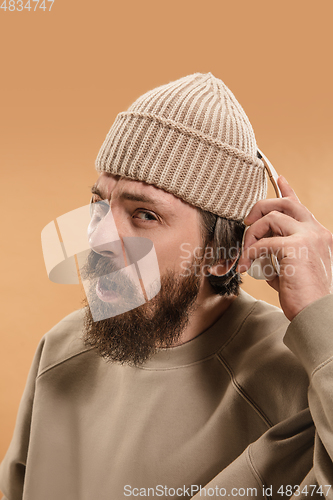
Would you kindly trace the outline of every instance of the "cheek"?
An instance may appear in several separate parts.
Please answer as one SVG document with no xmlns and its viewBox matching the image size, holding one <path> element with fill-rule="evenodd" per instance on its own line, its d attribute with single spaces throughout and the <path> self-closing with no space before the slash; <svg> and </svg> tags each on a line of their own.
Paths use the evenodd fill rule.
<svg viewBox="0 0 333 500">
<path fill-rule="evenodd" d="M 189 238 L 180 237 L 176 238 L 174 237 L 166 240 L 163 245 L 161 242 L 155 244 L 155 248 L 161 273 L 167 269 L 172 269 L 176 271 L 180 271 L 184 269 L 192 262 L 193 258 L 199 258 L 202 254 L 204 250 L 200 238 L 195 238 L 187 237 Z"/>
</svg>

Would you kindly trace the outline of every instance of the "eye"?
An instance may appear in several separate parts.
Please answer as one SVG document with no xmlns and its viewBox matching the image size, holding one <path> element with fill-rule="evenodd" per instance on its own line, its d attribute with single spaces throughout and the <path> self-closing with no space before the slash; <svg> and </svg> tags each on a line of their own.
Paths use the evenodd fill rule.
<svg viewBox="0 0 333 500">
<path fill-rule="evenodd" d="M 152 212 L 140 210 L 141 211 L 134 212 L 136 213 L 132 216 L 135 218 L 139 219 L 143 221 L 158 221 L 158 217 Z"/>
</svg>

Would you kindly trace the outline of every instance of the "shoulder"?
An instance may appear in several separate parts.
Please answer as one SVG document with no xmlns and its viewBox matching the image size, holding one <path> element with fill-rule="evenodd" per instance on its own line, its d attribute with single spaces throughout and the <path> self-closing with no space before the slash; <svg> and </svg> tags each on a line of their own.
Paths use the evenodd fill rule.
<svg viewBox="0 0 333 500">
<path fill-rule="evenodd" d="M 290 323 L 280 309 L 265 302 L 256 300 L 246 294 L 242 299 L 246 313 L 241 324 L 230 340 L 228 344 L 220 353 L 223 360 L 228 365 L 235 384 L 239 386 L 248 399 L 266 415 L 268 421 L 274 424 L 307 407 L 307 400 L 308 378 L 306 372 L 296 356 L 287 348 L 283 341 L 287 329 Z"/>
<path fill-rule="evenodd" d="M 289 324 L 289 321 L 280 308 L 272 305 L 262 300 L 257 300 L 244 292 L 242 292 L 242 304 L 246 304 L 249 311 L 250 311 L 244 324 L 244 328 L 251 330 L 255 329 L 258 335 L 265 336 L 270 332 L 272 332 L 281 329 L 282 332 L 285 332 Z"/>
<path fill-rule="evenodd" d="M 82 338 L 82 334 L 84 322 L 84 308 L 73 312 L 64 318 L 49 331 L 45 334 L 40 343 L 40 359 L 38 372 L 38 376 L 55 366 L 85 352 L 93 350 L 92 348 L 84 345 Z"/>
<path fill-rule="evenodd" d="M 229 313 L 229 323 L 233 332 L 227 344 L 228 349 L 231 353 L 236 350 L 238 354 L 240 348 L 242 352 L 247 352 L 249 347 L 254 346 L 263 342 L 281 343 L 284 335 L 290 323 L 283 313 L 281 309 L 264 301 L 256 299 L 242 290 L 239 296 L 232 304 Z"/>
</svg>

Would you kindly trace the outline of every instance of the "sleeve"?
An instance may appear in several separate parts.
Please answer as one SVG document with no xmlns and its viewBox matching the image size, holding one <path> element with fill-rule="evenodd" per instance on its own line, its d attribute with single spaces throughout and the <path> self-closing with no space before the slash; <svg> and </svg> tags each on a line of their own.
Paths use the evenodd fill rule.
<svg viewBox="0 0 333 500">
<path fill-rule="evenodd" d="M 44 343 L 44 339 L 42 339 L 35 354 L 29 373 L 25 389 L 20 403 L 14 432 L 12 440 L 4 459 L 0 466 L 0 490 L 5 495 L 2 500 L 22 500 L 24 484 L 25 470 L 29 447 L 30 431 L 33 407 L 35 388 L 35 382 L 37 374 Z"/>
<path fill-rule="evenodd" d="M 323 487 L 323 496 L 333 498 L 333 295 L 328 295 L 316 301 L 298 314 L 290 324 L 285 337 L 285 343 L 301 362 L 309 375 L 309 389 L 308 394 L 309 406 L 316 430 L 315 437 L 312 477 L 318 485 Z"/>
<path fill-rule="evenodd" d="M 309 377 L 309 386 L 308 395 L 309 407 L 272 427 L 267 431 L 209 483 L 194 495 L 194 500 L 207 496 L 211 498 L 231 497 L 236 498 L 266 498 L 279 500 L 285 498 L 301 499 L 318 498 L 322 500 L 333 497 L 333 294 L 319 299 L 299 313 L 288 326 L 284 342 L 301 362 Z"/>
</svg>

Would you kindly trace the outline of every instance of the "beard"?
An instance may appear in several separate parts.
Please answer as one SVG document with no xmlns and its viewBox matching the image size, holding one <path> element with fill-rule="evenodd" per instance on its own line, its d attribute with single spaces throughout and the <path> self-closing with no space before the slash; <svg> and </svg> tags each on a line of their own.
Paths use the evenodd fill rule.
<svg viewBox="0 0 333 500">
<path fill-rule="evenodd" d="M 130 280 L 121 274 L 114 273 L 115 269 L 110 258 L 104 257 L 92 251 L 82 272 L 82 277 L 89 280 L 89 292 L 84 302 L 85 310 L 83 334 L 84 345 L 96 348 L 99 355 L 108 361 L 112 361 L 135 366 L 139 366 L 149 359 L 161 348 L 171 347 L 176 344 L 188 323 L 190 315 L 195 309 L 195 301 L 198 295 L 201 281 L 201 275 L 196 273 L 201 260 L 194 259 L 185 276 L 169 269 L 161 278 L 161 288 L 157 295 L 137 308 L 138 301 L 135 297 L 135 289 Z M 114 304 L 100 300 L 96 293 L 96 286 L 98 282 L 114 291 L 126 301 L 127 311 L 115 316 L 115 308 Z M 94 321 L 91 309 L 100 317 L 106 318 L 99 321 Z M 106 275 L 114 272 L 112 282 Z"/>
</svg>

